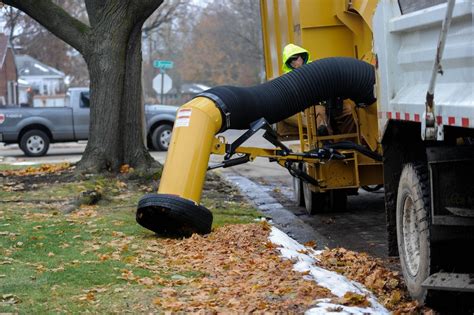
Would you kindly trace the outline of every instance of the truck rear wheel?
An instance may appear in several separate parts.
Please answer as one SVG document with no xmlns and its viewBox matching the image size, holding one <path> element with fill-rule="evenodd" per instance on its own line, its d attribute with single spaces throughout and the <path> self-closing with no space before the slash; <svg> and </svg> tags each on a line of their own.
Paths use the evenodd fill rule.
<svg viewBox="0 0 474 315">
<path fill-rule="evenodd" d="M 50 140 L 47 134 L 43 131 L 34 129 L 35 130 L 30 130 L 25 133 L 21 138 L 20 143 L 20 148 L 27 156 L 34 157 L 44 156 L 47 152 L 49 148 Z"/>
<path fill-rule="evenodd" d="M 379 184 L 380 185 L 367 185 L 361 186 L 362 189 L 368 192 L 376 192 L 380 190 L 382 187 L 383 189 L 383 185 Z"/>
<path fill-rule="evenodd" d="M 410 164 L 404 166 L 400 177 L 396 207 L 396 220 L 398 247 L 400 258 L 400 262 L 406 285 L 411 296 L 420 302 L 424 304 L 427 294 L 427 289 L 422 287 L 423 281 L 430 275 L 431 269 L 430 226 L 430 198 L 428 172 L 426 166 L 421 164 Z"/>
<path fill-rule="evenodd" d="M 304 206 L 305 204 L 304 200 L 303 185 L 302 181 L 300 178 L 293 176 L 293 199 L 296 203 L 297 206 Z M 298 164 L 298 168 L 301 169 L 301 164 Z"/>
<path fill-rule="evenodd" d="M 329 207 L 331 211 L 336 212 L 343 212 L 347 210 L 347 193 L 345 190 L 341 189 L 336 189 L 338 190 L 331 190 L 329 193 Z"/>
<path fill-rule="evenodd" d="M 309 183 L 304 182 L 302 183 L 303 189 L 304 202 L 307 212 L 311 215 L 322 212 L 325 210 L 327 198 L 327 193 L 316 192 L 312 191 Z M 306 163 L 303 168 L 304 173 L 305 172 L 308 174 Z"/>
<path fill-rule="evenodd" d="M 303 188 L 305 207 L 308 213 L 308 214 L 312 215 L 318 213 L 320 213 L 324 211 L 326 206 L 327 194 L 325 193 L 317 192 L 313 192 L 310 187 L 311 184 L 307 183 L 303 183 Z"/>
<path fill-rule="evenodd" d="M 171 138 L 172 128 L 170 125 L 163 125 L 159 126 L 153 131 L 152 136 L 152 140 L 153 148 L 158 151 L 166 151 L 168 150 Z"/>
<path fill-rule="evenodd" d="M 305 204 L 304 199 L 303 186 L 302 182 L 299 178 L 295 177 L 293 177 L 293 199 L 296 203 L 297 206 L 304 206 Z"/>
</svg>

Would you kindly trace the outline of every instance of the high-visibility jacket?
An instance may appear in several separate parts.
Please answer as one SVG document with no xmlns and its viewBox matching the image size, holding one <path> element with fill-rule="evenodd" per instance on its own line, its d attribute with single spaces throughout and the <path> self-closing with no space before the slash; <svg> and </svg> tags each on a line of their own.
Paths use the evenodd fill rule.
<svg viewBox="0 0 474 315">
<path fill-rule="evenodd" d="M 303 58 L 304 62 L 304 64 L 311 62 L 310 56 L 309 52 L 305 49 L 299 46 L 293 44 L 289 44 L 284 47 L 283 52 L 283 64 L 282 69 L 284 73 L 287 73 L 293 70 L 293 69 L 289 63 L 289 58 L 297 54 L 301 54 Z"/>
</svg>

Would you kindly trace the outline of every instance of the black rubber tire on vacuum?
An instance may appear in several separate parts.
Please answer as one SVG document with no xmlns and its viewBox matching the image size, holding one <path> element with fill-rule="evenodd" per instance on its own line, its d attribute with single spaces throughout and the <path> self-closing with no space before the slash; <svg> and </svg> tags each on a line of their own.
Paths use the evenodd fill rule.
<svg viewBox="0 0 474 315">
<path fill-rule="evenodd" d="M 189 200 L 174 195 L 162 194 L 147 194 L 140 199 L 137 208 L 136 219 L 139 224 L 148 229 L 162 235 L 185 237 L 190 236 L 194 233 L 202 234 L 206 234 L 210 233 L 213 219 L 212 213 L 208 209 Z"/>
</svg>

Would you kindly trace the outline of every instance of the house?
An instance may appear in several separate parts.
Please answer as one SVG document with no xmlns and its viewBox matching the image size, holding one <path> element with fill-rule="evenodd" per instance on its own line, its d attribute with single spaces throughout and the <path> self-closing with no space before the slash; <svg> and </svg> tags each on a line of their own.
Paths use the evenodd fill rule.
<svg viewBox="0 0 474 315">
<path fill-rule="evenodd" d="M 28 99 L 27 93 L 32 93 L 33 97 L 33 107 L 56 106 L 64 106 L 65 86 L 64 80 L 65 78 L 65 74 L 58 70 L 43 63 L 28 55 L 16 55 L 15 59 L 18 71 L 18 80 L 22 85 L 30 87 L 27 89 L 21 89 L 19 96 L 21 100 Z"/>
<path fill-rule="evenodd" d="M 10 46 L 8 41 L 8 37 L 4 34 L 0 32 L 0 105 L 4 105 L 8 104 L 11 105 L 18 104 L 18 86 L 17 81 L 18 77 L 13 50 Z"/>
</svg>

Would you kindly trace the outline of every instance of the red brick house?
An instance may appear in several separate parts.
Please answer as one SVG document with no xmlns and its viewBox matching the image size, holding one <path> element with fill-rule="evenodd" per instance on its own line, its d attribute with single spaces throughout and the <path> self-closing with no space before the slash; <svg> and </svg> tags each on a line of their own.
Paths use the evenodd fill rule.
<svg viewBox="0 0 474 315">
<path fill-rule="evenodd" d="M 18 95 L 17 80 L 18 76 L 13 52 L 12 48 L 8 45 L 8 37 L 0 32 L 0 105 L 11 104 L 18 104 Z"/>
</svg>

